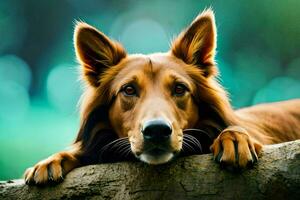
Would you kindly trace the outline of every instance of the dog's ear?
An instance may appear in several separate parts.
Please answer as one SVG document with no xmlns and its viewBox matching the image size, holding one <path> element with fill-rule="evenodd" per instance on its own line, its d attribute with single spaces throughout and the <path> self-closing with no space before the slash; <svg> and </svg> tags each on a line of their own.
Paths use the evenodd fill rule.
<svg viewBox="0 0 300 200">
<path fill-rule="evenodd" d="M 171 49 L 172 54 L 178 58 L 182 59 L 185 63 L 195 65 L 199 67 L 203 70 L 205 76 L 209 76 L 213 75 L 217 73 L 214 60 L 216 45 L 216 29 L 214 15 L 213 11 L 211 9 L 207 9 L 197 16 L 195 19 L 187 29 L 181 32 L 179 36 L 174 40 L 172 44 Z"/>
<path fill-rule="evenodd" d="M 112 66 L 116 65 L 120 62 L 122 58 L 126 57 L 126 53 L 124 49 L 118 42 L 111 40 L 105 35 L 99 31 L 95 28 L 85 23 L 78 22 L 75 29 L 74 36 L 74 44 L 77 58 L 83 68 L 83 72 L 84 78 L 90 84 L 95 87 L 99 86 L 100 75 L 102 74 L 104 70 Z"/>
</svg>

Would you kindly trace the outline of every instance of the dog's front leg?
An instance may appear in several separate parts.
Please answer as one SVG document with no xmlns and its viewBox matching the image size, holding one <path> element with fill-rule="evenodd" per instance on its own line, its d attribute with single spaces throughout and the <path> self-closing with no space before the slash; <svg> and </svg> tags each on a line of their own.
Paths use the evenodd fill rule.
<svg viewBox="0 0 300 200">
<path fill-rule="evenodd" d="M 219 162 L 222 166 L 227 167 L 240 168 L 244 168 L 253 165 L 258 159 L 258 155 L 262 149 L 262 145 L 254 139 L 250 137 L 247 131 L 243 128 L 239 126 L 230 126 L 222 131 L 218 137 L 214 141 L 211 147 L 211 150 L 213 154 L 215 161 Z"/>
<path fill-rule="evenodd" d="M 79 155 L 80 150 L 76 148 L 74 149 L 70 149 L 70 150 L 57 153 L 39 162 L 35 165 L 32 167 L 28 168 L 25 172 L 24 176 L 26 184 L 32 184 L 41 185 L 55 182 L 59 182 L 62 181 L 64 176 L 73 169 L 80 166 L 80 162 L 78 157 Z"/>
</svg>

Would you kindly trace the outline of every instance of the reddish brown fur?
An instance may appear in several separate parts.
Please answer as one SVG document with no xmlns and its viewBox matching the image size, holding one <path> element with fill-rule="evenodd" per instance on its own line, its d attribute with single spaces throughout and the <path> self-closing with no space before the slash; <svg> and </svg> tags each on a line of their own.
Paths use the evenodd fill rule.
<svg viewBox="0 0 300 200">
<path fill-rule="evenodd" d="M 212 10 L 206 10 L 195 19 L 189 27 L 174 40 L 170 52 L 147 55 L 127 55 L 123 47 L 94 28 L 84 23 L 77 24 L 74 37 L 76 53 L 78 59 L 82 67 L 83 78 L 87 86 L 81 102 L 81 127 L 75 142 L 71 150 L 55 154 L 26 171 L 25 178 L 28 183 L 42 184 L 51 181 L 58 181 L 64 175 L 76 167 L 98 162 L 95 158 L 98 146 L 101 142 L 100 135 L 104 132 L 111 132 L 116 134 L 120 137 L 128 137 L 131 144 L 132 151 L 138 156 L 145 152 L 145 143 L 140 132 L 140 128 L 145 121 L 159 116 L 171 123 L 173 131 L 167 149 L 171 152 L 179 152 L 182 147 L 183 130 L 187 128 L 195 128 L 205 130 L 214 140 L 211 146 L 212 153 L 217 162 L 224 163 L 231 166 L 243 168 L 257 160 L 257 156 L 263 145 L 295 140 L 300 138 L 300 99 L 277 103 L 260 105 L 235 111 L 231 107 L 225 91 L 215 79 L 218 72 L 214 59 L 216 44 L 216 29 Z M 131 97 L 124 96 L 122 89 L 128 83 L 136 85 L 139 91 L 139 95 Z M 177 82 L 184 83 L 188 89 L 182 96 L 173 96 L 172 91 Z M 151 164 L 157 164 L 169 161 L 170 157 L 163 157 L 157 160 L 146 158 L 145 161 Z"/>
</svg>

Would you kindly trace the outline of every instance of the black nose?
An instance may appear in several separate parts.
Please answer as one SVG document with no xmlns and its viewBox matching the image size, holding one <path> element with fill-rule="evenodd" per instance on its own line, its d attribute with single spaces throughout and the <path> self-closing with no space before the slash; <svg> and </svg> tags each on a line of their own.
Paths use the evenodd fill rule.
<svg viewBox="0 0 300 200">
<path fill-rule="evenodd" d="M 154 120 L 149 120 L 145 122 L 142 128 L 142 132 L 145 140 L 159 141 L 169 139 L 172 132 L 172 129 L 169 123 L 168 124 L 165 120 L 159 119 L 152 119 Z"/>
</svg>

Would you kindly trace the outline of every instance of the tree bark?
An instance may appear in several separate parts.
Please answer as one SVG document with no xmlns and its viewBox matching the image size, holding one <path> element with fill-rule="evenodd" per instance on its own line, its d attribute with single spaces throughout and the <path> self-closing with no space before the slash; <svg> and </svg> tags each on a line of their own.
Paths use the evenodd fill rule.
<svg viewBox="0 0 300 200">
<path fill-rule="evenodd" d="M 289 142 L 265 147 L 257 164 L 251 169 L 245 170 L 241 172 L 230 172 L 221 168 L 212 159 L 212 154 L 191 156 L 177 159 L 171 163 L 158 166 L 151 166 L 138 162 L 133 163 L 125 162 L 121 163 L 93 165 L 80 168 L 74 170 L 68 174 L 63 182 L 57 185 L 45 186 L 42 187 L 25 185 L 23 180 L 16 180 L 0 182 L 0 199 L 174 199 L 178 200 L 183 199 L 278 199 L 300 199 L 300 140 Z"/>
</svg>

